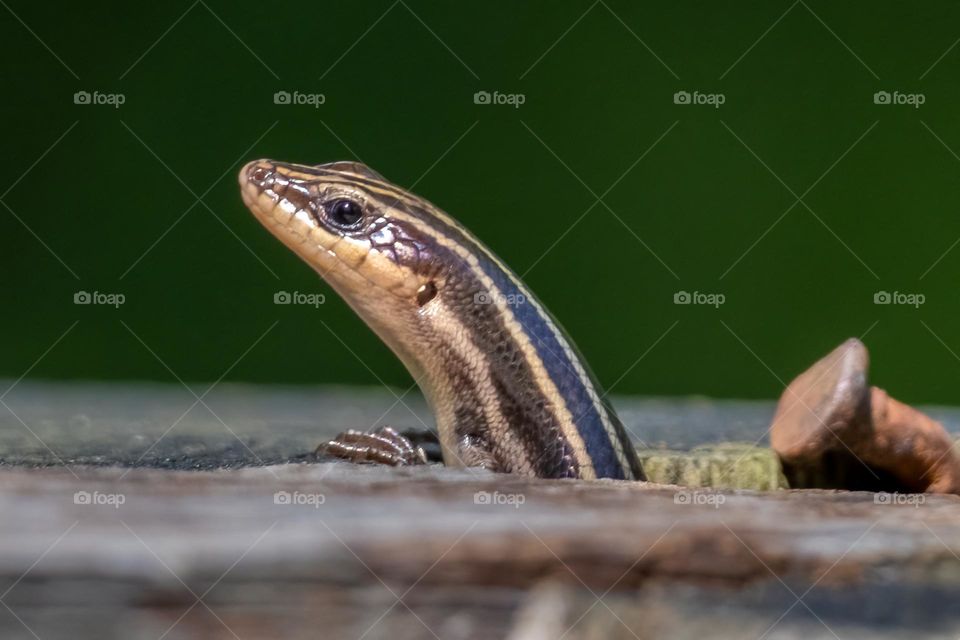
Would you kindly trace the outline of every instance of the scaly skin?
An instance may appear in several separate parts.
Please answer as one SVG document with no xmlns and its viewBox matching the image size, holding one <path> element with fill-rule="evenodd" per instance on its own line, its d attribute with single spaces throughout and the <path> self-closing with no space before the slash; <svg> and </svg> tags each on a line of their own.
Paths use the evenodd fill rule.
<svg viewBox="0 0 960 640">
<path fill-rule="evenodd" d="M 346 162 L 309 166 L 262 160 L 246 164 L 239 177 L 244 202 L 265 227 L 319 273 L 400 358 L 418 382 L 435 415 L 444 462 L 452 466 L 474 466 L 537 477 L 644 479 L 642 468 L 624 428 L 606 401 L 572 342 L 519 279 L 466 229 L 428 202 L 392 184 L 362 164 Z M 339 439 L 331 449 L 344 452 L 346 443 Z"/>
</svg>

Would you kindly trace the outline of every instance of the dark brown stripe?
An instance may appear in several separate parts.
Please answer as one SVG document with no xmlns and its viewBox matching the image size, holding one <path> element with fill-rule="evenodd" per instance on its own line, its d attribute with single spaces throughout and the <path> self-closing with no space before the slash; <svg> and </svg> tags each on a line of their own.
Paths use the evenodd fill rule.
<svg viewBox="0 0 960 640">
<path fill-rule="evenodd" d="M 548 402 L 541 391 L 535 375 L 520 348 L 513 339 L 502 317 L 494 304 L 478 304 L 476 296 L 481 293 L 492 295 L 481 284 L 471 269 L 464 267 L 458 274 L 448 274 L 447 286 L 441 289 L 440 294 L 446 307 L 455 313 L 463 326 L 468 329 L 472 341 L 486 357 L 486 373 L 496 390 L 499 412 L 504 418 L 507 426 L 524 448 L 525 458 L 539 477 L 579 477 L 579 467 L 569 443 L 564 435 L 557 412 L 558 408 Z M 463 381 L 463 374 L 455 371 L 470 371 L 466 363 L 460 362 L 450 368 L 449 375 L 455 375 Z M 475 395 L 477 385 L 471 381 L 469 387 Z"/>
</svg>

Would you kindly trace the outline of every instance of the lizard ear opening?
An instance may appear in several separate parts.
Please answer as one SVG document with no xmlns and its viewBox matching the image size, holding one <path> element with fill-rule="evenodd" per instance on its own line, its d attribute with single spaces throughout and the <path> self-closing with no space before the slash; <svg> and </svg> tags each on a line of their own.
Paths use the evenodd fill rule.
<svg viewBox="0 0 960 640">
<path fill-rule="evenodd" d="M 361 163 L 352 161 L 339 161 L 320 165 L 317 165 L 317 167 L 329 170 L 340 171 L 351 173 L 364 177 L 380 181 L 386 182 L 386 179 L 380 174 Z"/>
<path fill-rule="evenodd" d="M 418 289 L 416 299 L 419 306 L 422 307 L 435 298 L 438 292 L 436 284 L 432 281 L 430 281 L 423 285 Z"/>
</svg>

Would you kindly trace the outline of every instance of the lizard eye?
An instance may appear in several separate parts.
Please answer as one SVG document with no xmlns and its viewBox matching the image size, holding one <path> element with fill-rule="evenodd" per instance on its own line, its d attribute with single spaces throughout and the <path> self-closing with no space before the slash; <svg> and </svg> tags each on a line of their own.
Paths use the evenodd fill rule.
<svg viewBox="0 0 960 640">
<path fill-rule="evenodd" d="M 363 211 L 360 204 L 351 200 L 344 199 L 340 199 L 327 203 L 324 207 L 327 213 L 330 222 L 339 227 L 347 229 L 351 228 L 355 228 L 363 217 Z"/>
</svg>

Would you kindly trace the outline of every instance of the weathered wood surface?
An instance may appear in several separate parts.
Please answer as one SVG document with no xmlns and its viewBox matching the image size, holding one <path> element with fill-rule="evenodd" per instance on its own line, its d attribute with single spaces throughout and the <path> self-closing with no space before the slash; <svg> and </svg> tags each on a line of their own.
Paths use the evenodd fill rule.
<svg viewBox="0 0 960 640">
<path fill-rule="evenodd" d="M 154 445 L 196 398 L 168 388 L 21 384 L 4 400 L 15 413 L 0 417 L 0 452 L 7 465 L 0 482 L 0 638 L 248 639 L 265 638 L 795 638 L 960 638 L 960 498 L 823 492 L 715 492 L 635 483 L 544 481 L 438 467 L 395 469 L 330 464 L 256 464 L 294 460 L 330 432 L 370 424 L 396 400 L 391 395 L 229 388 L 204 398 L 218 418 L 199 405 Z M 760 439 L 771 404 L 640 401 L 624 412 L 633 430 L 681 449 L 709 440 L 711 422 L 722 439 Z M 401 405 L 386 419 L 405 428 L 418 424 Z"/>
<path fill-rule="evenodd" d="M 873 495 L 806 492 L 678 494 L 675 488 L 612 482 L 550 482 L 435 468 L 403 470 L 323 464 L 207 472 L 95 469 L 17 470 L 0 473 L 0 580 L 7 585 L 0 614 L 0 638 L 30 638 L 21 620 L 41 638 L 157 638 L 171 626 L 169 638 L 251 638 L 358 638 L 420 638 L 453 638 L 504 637 L 527 621 L 533 630 L 517 637 L 556 637 L 572 626 L 565 638 L 754 637 L 791 638 L 876 637 L 946 638 L 960 635 L 960 498 L 928 497 L 919 506 L 876 504 Z M 78 490 L 98 504 L 75 504 Z M 180 619 L 197 598 L 204 601 Z"/>
</svg>

